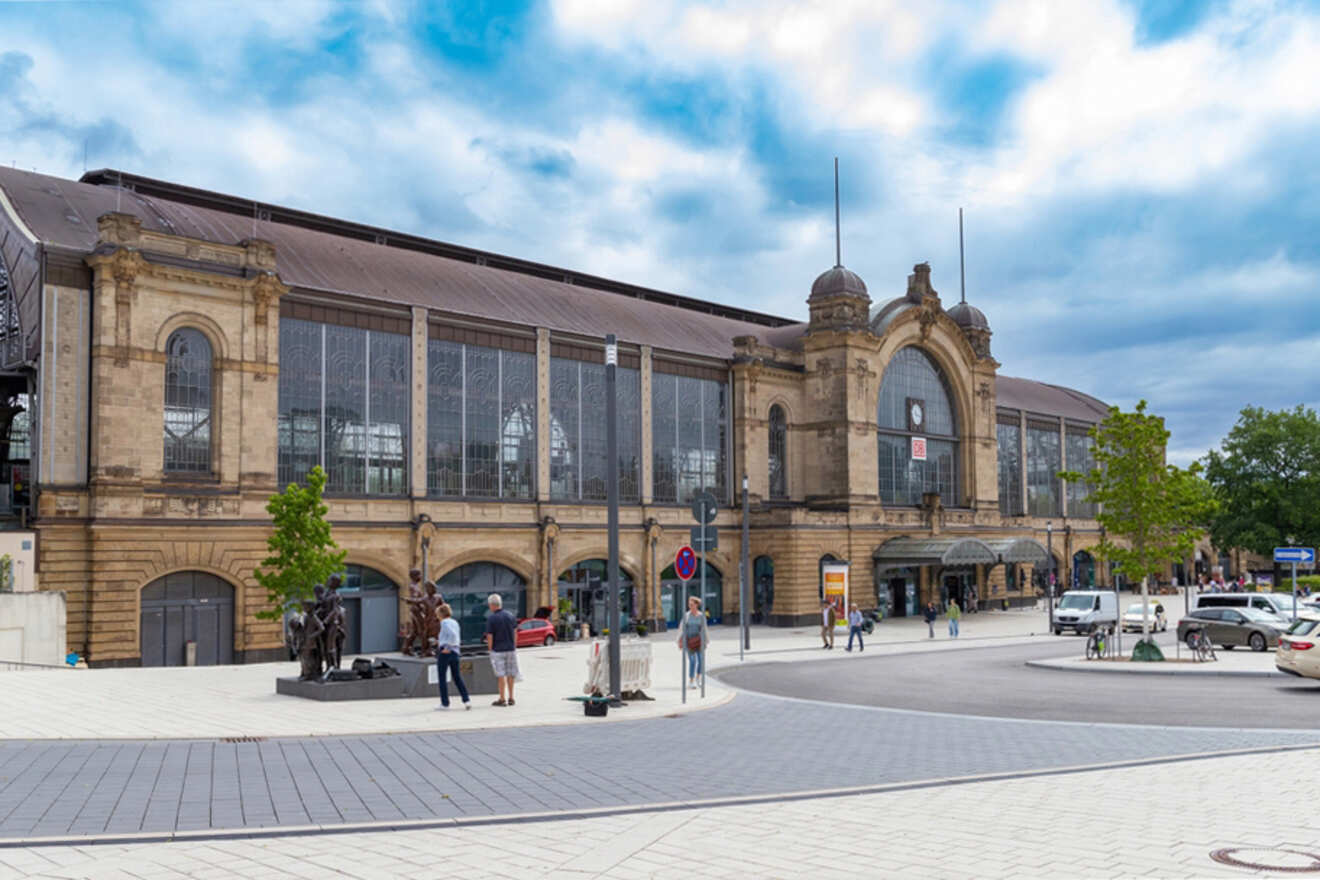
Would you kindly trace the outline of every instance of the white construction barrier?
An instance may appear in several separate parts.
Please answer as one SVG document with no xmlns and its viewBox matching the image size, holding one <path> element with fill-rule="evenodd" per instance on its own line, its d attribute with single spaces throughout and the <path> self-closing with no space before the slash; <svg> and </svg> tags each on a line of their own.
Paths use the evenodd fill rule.
<svg viewBox="0 0 1320 880">
<path fill-rule="evenodd" d="M 649 689 L 652 685 L 652 656 L 651 643 L 641 638 L 631 637 L 622 639 L 620 645 L 621 691 L 626 692 Z M 609 693 L 610 669 L 608 639 L 592 640 L 587 661 L 587 679 L 582 692 L 588 695 L 596 693 L 604 695 Z"/>
</svg>

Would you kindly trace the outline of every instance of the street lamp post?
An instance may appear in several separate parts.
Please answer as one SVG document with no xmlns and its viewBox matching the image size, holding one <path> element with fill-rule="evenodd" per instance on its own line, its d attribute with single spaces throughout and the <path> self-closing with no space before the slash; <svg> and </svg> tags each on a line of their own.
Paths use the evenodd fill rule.
<svg viewBox="0 0 1320 880">
<path fill-rule="evenodd" d="M 1047 538 L 1047 600 L 1049 627 L 1052 632 L 1054 628 L 1053 613 L 1054 583 L 1054 561 L 1052 551 L 1052 521 L 1047 520 L 1046 526 Z"/>
<path fill-rule="evenodd" d="M 744 650 L 750 649 L 748 606 L 751 592 L 750 586 L 749 549 L 749 493 L 748 477 L 745 472 L 742 476 L 742 531 L 740 577 L 740 662 L 743 658 Z"/>
<path fill-rule="evenodd" d="M 609 678 L 609 700 L 617 705 L 621 698 L 621 622 L 619 584 L 619 483 L 616 386 L 617 380 L 617 342 L 614 334 L 608 334 L 605 341 L 606 390 L 607 544 L 608 548 L 607 571 L 607 599 Z"/>
</svg>

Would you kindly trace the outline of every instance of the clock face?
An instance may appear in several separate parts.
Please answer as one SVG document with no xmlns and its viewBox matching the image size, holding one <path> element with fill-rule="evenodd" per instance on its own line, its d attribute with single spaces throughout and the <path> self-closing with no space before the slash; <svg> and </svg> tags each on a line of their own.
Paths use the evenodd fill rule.
<svg viewBox="0 0 1320 880">
<path fill-rule="evenodd" d="M 924 413 L 921 404 L 915 402 L 911 404 L 910 415 L 913 424 L 918 426 L 922 425 Z"/>
</svg>

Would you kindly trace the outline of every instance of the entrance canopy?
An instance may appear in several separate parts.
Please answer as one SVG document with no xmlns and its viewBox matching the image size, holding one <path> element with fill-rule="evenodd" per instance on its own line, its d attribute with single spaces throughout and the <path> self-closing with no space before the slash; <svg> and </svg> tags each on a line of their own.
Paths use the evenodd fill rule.
<svg viewBox="0 0 1320 880">
<path fill-rule="evenodd" d="M 1004 539 L 992 539 L 985 542 L 998 556 L 997 561 L 1004 563 L 1029 563 L 1035 565 L 1045 564 L 1049 558 L 1047 549 L 1034 539 L 1026 538 L 1006 538 Z"/>
<path fill-rule="evenodd" d="M 916 565 L 967 566 L 978 564 L 993 564 L 999 561 L 999 555 L 985 542 L 975 538 L 961 537 L 922 538 L 902 537 L 890 540 L 875 550 L 873 560 L 884 567 Z"/>
</svg>

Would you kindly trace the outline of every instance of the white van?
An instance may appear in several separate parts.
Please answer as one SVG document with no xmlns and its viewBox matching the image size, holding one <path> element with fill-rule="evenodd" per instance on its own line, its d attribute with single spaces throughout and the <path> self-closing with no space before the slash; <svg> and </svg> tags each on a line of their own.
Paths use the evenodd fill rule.
<svg viewBox="0 0 1320 880">
<path fill-rule="evenodd" d="M 1195 595 L 1192 605 L 1193 609 L 1212 607 L 1233 607 L 1238 608 L 1251 607 L 1280 617 L 1286 620 L 1292 620 L 1292 593 L 1220 593 L 1206 592 Z M 1302 604 L 1299 599 L 1299 612 Z"/>
<path fill-rule="evenodd" d="M 1103 625 L 1116 627 L 1118 622 L 1118 607 L 1116 594 L 1110 591 L 1068 591 L 1063 594 L 1055 608 L 1053 616 L 1054 634 L 1060 636 L 1065 629 L 1071 629 L 1078 633 L 1089 633 Z"/>
</svg>

